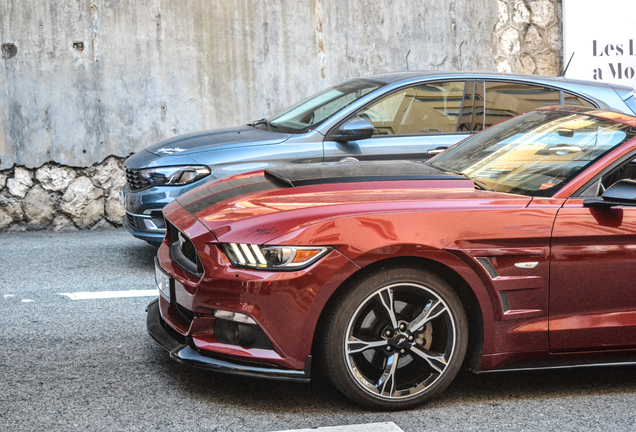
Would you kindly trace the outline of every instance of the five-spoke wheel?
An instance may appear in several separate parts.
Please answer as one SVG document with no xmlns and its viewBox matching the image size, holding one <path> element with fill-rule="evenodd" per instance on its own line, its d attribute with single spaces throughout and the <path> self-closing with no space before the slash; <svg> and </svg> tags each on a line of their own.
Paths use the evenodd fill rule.
<svg viewBox="0 0 636 432">
<path fill-rule="evenodd" d="M 460 300 L 455 292 L 444 280 L 431 273 L 413 269 L 393 269 L 372 275 L 356 285 L 334 305 L 325 335 L 325 362 L 330 378 L 341 391 L 358 403 L 376 409 L 403 409 L 413 407 L 438 394 L 448 386 L 461 366 L 466 351 L 468 331 L 466 317 Z"/>
</svg>

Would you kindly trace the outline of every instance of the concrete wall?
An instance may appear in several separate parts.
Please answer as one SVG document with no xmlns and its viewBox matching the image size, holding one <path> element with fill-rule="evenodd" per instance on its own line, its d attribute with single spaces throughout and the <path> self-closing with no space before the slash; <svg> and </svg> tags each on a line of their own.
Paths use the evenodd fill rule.
<svg viewBox="0 0 636 432">
<path fill-rule="evenodd" d="M 327 86 L 355 76 L 398 70 L 477 70 L 557 75 L 561 68 L 561 6 L 559 0 L 235 0 L 1 0 L 0 9 L 0 230 L 50 229 L 58 231 L 117 227 L 124 213 L 118 198 L 125 181 L 122 163 L 125 156 L 165 137 L 187 132 L 248 122 L 271 114 Z"/>
<path fill-rule="evenodd" d="M 167 136 L 250 121 L 270 114 L 318 90 L 349 77 L 378 72 L 409 69 L 495 70 L 490 51 L 492 29 L 497 17 L 497 0 L 353 0 L 349 1 L 325 0 L 5 0 L 0 3 L 0 42 L 6 44 L 0 66 L 0 170 L 17 164 L 31 169 L 50 161 L 70 166 L 87 167 L 111 155 L 125 156 Z"/>
</svg>

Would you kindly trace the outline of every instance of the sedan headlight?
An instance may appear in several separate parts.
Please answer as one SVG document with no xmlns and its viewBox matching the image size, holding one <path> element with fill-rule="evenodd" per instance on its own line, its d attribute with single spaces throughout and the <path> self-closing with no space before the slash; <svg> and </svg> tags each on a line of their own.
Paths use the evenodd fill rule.
<svg viewBox="0 0 636 432">
<path fill-rule="evenodd" d="M 206 166 L 174 166 L 172 167 L 164 167 L 140 170 L 140 175 L 148 180 L 155 185 L 162 186 L 175 186 L 188 184 L 198 180 L 211 174 L 210 169 Z"/>
<path fill-rule="evenodd" d="M 311 247 L 289 246 L 272 246 L 264 245 L 228 243 L 222 245 L 224 251 L 234 266 L 249 268 L 266 270 L 287 271 L 299 270 L 309 266 L 317 261 L 332 249 L 329 247 Z"/>
</svg>

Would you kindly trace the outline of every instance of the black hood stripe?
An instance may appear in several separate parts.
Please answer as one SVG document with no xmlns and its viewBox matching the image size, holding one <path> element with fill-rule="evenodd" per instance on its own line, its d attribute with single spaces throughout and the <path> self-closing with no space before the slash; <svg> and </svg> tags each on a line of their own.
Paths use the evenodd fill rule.
<svg viewBox="0 0 636 432">
<path fill-rule="evenodd" d="M 278 183 L 293 187 L 341 183 L 389 181 L 418 180 L 467 180 L 463 176 L 443 171 L 427 164 L 404 161 L 377 161 L 373 162 L 336 163 L 301 165 L 288 165 L 265 170 L 266 178 L 276 179 Z"/>
<path fill-rule="evenodd" d="M 398 181 L 417 180 L 467 180 L 462 177 L 450 177 L 446 175 L 428 175 L 424 176 L 420 175 L 414 175 L 384 176 L 380 175 L 378 176 L 370 175 L 368 176 L 359 176 L 343 177 L 327 178 L 313 179 L 293 180 L 293 187 L 308 186 L 326 184 L 351 183 L 362 182 Z"/>
<path fill-rule="evenodd" d="M 226 182 L 222 181 L 208 187 L 197 188 L 196 190 L 184 197 L 180 197 L 176 200 L 184 207 L 193 203 L 201 199 L 219 192 L 250 184 L 263 182 L 267 179 L 262 175 L 260 176 L 254 176 L 246 177 Z"/>
<path fill-rule="evenodd" d="M 262 181 L 262 182 L 250 184 L 229 189 L 214 193 L 187 205 L 182 204 L 186 211 L 194 215 L 196 213 L 206 208 L 217 204 L 223 201 L 235 198 L 240 196 L 280 188 L 276 184 L 270 181 Z"/>
</svg>

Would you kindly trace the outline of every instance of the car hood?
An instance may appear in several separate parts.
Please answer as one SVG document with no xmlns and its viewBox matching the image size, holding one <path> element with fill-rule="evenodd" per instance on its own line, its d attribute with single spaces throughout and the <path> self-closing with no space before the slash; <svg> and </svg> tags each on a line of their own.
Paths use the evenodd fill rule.
<svg viewBox="0 0 636 432">
<path fill-rule="evenodd" d="M 525 207 L 531 201 L 530 197 L 475 190 L 474 183 L 464 177 L 444 172 L 425 164 L 409 162 L 361 162 L 355 163 L 315 164 L 304 166 L 287 166 L 268 171 L 256 171 L 235 176 L 202 186 L 178 198 L 163 210 L 168 219 L 183 209 L 199 220 L 221 242 L 249 243 L 264 244 L 292 231 L 321 222 L 354 215 L 385 213 L 481 208 L 486 205 L 508 206 L 518 208 Z"/>
<path fill-rule="evenodd" d="M 231 148 L 258 145 L 276 144 L 285 141 L 292 135 L 288 134 L 267 131 L 258 129 L 247 125 L 237 127 L 210 130 L 181 135 L 164 140 L 156 144 L 146 148 L 146 150 L 156 155 L 162 156 L 179 154 L 182 155 L 189 155 L 204 151 L 208 151 L 217 147 L 222 146 L 227 149 Z"/>
</svg>

